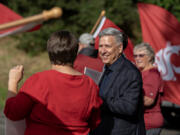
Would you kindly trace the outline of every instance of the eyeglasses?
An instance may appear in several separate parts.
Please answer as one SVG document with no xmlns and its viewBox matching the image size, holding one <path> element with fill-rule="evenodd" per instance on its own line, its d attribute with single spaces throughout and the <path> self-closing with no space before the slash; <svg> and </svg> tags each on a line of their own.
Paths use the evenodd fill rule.
<svg viewBox="0 0 180 135">
<path fill-rule="evenodd" d="M 135 57 L 133 58 L 138 58 L 136 57 L 142 58 L 146 55 L 144 54 L 138 54 L 133 56 Z"/>
</svg>

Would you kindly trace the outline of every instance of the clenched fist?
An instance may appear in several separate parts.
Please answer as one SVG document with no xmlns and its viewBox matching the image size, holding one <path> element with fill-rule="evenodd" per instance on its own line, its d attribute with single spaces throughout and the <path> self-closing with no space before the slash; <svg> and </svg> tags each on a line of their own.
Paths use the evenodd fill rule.
<svg viewBox="0 0 180 135">
<path fill-rule="evenodd" d="M 8 89 L 9 90 L 13 92 L 17 93 L 17 86 L 19 82 L 23 77 L 23 72 L 24 70 L 23 65 L 18 65 L 16 66 L 11 69 L 10 68 L 9 74 Z"/>
</svg>

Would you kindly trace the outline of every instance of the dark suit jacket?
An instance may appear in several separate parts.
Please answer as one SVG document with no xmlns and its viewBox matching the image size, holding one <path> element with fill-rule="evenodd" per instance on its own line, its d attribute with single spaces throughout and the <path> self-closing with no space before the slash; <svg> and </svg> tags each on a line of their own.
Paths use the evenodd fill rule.
<svg viewBox="0 0 180 135">
<path fill-rule="evenodd" d="M 142 80 L 141 75 L 138 69 L 128 60 L 122 55 L 116 62 L 116 66 L 113 67 L 112 72 L 111 78 L 109 79 L 105 88 L 102 92 L 101 96 L 104 102 L 102 106 L 102 120 L 100 124 L 91 134 L 96 135 L 145 135 L 145 128 L 143 116 L 143 98 L 142 93 L 143 95 L 142 86 Z"/>
</svg>

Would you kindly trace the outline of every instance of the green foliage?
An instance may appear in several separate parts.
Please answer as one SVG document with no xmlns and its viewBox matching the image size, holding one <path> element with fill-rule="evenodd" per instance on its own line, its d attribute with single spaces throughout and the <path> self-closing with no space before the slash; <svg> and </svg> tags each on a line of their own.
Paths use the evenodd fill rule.
<svg viewBox="0 0 180 135">
<path fill-rule="evenodd" d="M 0 112 L 2 110 L 4 106 L 7 93 L 7 89 L 4 88 L 0 86 Z"/>
<path fill-rule="evenodd" d="M 124 0 L 118 1 L 120 0 L 116 0 L 114 1 L 107 1 L 105 4 L 105 8 L 107 12 L 107 17 L 109 18 L 125 32 L 131 39 L 135 38 L 136 35 L 135 35 L 134 31 L 137 31 L 137 25 L 139 24 L 139 20 L 136 6 L 132 1 L 128 0 Z"/>
<path fill-rule="evenodd" d="M 180 20 L 180 4 L 179 0 L 112 0 L 98 0 L 100 1 L 94 0 L 54 0 L 48 1 L 40 0 L 36 0 L 36 2 L 27 0 L 8 0 L 8 6 L 15 11 L 21 15 L 25 17 L 31 16 L 40 13 L 44 10 L 49 10 L 55 6 L 63 8 L 63 14 L 61 18 L 57 19 L 53 19 L 43 23 L 43 25 L 40 30 L 33 32 L 29 33 L 29 32 L 16 36 L 20 41 L 18 48 L 22 49 L 31 55 L 36 55 L 46 50 L 46 42 L 50 34 L 55 31 L 64 29 L 72 31 L 77 37 L 82 33 L 86 32 L 90 32 L 100 14 L 102 10 L 106 10 L 106 17 L 113 21 L 117 25 L 128 35 L 134 44 L 135 44 L 141 41 L 141 31 L 138 13 L 135 1 L 148 3 L 155 4 L 167 9 L 172 13 Z"/>
</svg>

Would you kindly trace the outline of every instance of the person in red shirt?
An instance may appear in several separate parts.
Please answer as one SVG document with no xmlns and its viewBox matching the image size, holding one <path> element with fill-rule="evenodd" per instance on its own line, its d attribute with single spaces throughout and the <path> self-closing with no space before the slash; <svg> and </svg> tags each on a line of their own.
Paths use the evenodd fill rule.
<svg viewBox="0 0 180 135">
<path fill-rule="evenodd" d="M 149 135 L 159 135 L 161 131 L 161 127 L 163 126 L 163 120 L 164 120 L 163 116 L 161 112 L 161 108 L 160 107 L 161 103 L 162 87 L 163 85 L 161 77 L 159 72 L 158 71 L 157 67 L 154 66 L 154 61 L 155 55 L 153 50 L 151 46 L 147 43 L 142 43 L 135 46 L 133 51 L 134 55 L 135 63 L 141 72 L 142 74 L 143 83 L 144 95 L 144 117 L 146 129 L 146 134 Z"/>
<path fill-rule="evenodd" d="M 23 76 L 23 65 L 18 65 L 13 68 L 9 70 L 8 93 L 8 97 L 5 106 L 4 113 L 8 119 L 15 121 L 26 119 L 26 127 L 24 135 L 87 135 L 91 129 L 95 129 L 100 122 L 100 108 L 102 101 L 99 95 L 99 88 L 91 78 L 73 69 L 73 63 L 76 57 L 78 49 L 78 43 L 74 35 L 67 31 L 59 31 L 53 33 L 50 37 L 47 43 L 47 49 L 52 67 L 51 69 L 36 73 L 27 79 L 18 92 L 17 88 L 19 83 Z"/>
<path fill-rule="evenodd" d="M 94 49 L 94 39 L 92 35 L 88 33 L 83 33 L 79 38 L 79 49 L 77 57 L 74 63 L 74 68 L 79 71 L 79 72 L 84 73 L 85 66 L 86 67 L 87 67 L 97 71 L 102 72 L 103 67 L 104 65 L 101 60 L 98 56 L 98 50 Z"/>
</svg>

